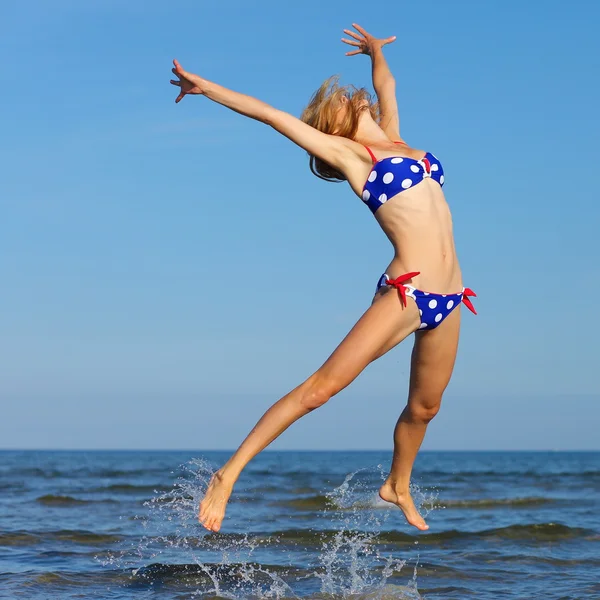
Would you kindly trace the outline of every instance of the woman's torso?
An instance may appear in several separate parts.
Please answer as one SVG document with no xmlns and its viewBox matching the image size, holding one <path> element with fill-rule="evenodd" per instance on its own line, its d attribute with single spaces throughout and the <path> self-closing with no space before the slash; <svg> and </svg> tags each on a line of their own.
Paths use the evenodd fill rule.
<svg viewBox="0 0 600 600">
<path fill-rule="evenodd" d="M 393 278 L 410 271 L 421 272 L 411 283 L 420 289 L 442 293 L 452 293 L 462 288 L 462 279 L 453 239 L 452 217 L 441 186 L 444 180 L 441 164 L 434 155 L 402 145 L 391 148 L 369 147 L 376 162 L 364 160 L 359 173 L 359 169 L 354 170 L 349 182 L 356 194 L 375 211 L 374 216 L 394 247 L 394 257 L 385 272 Z M 388 187 L 397 193 L 389 197 L 383 196 L 384 202 L 373 204 L 373 196 L 369 197 L 369 191 L 379 193 L 383 187 L 376 188 L 376 183 L 385 175 L 384 171 L 389 171 L 386 181 L 396 178 Z M 399 164 L 386 159 L 395 157 L 409 159 Z M 423 162 L 424 157 L 431 158 L 431 165 L 427 159 Z M 404 183 L 406 190 L 400 184 L 400 178 Z M 369 178 L 377 180 L 370 183 Z M 412 179 L 408 182 L 404 177 Z"/>
</svg>

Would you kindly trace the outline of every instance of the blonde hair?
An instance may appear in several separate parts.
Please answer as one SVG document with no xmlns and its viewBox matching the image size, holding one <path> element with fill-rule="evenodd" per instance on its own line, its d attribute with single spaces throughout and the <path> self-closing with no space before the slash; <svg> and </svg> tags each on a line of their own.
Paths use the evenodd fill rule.
<svg viewBox="0 0 600 600">
<path fill-rule="evenodd" d="M 302 121 L 324 133 L 353 139 L 358 128 L 360 113 L 367 108 L 374 120 L 378 121 L 378 105 L 372 101 L 371 94 L 364 88 L 358 89 L 352 85 L 340 86 L 339 81 L 339 76 L 332 76 L 326 80 L 314 94 L 301 116 Z M 346 177 L 342 173 L 314 155 L 309 154 L 309 161 L 311 172 L 320 178 L 329 181 L 345 181 Z M 347 99 L 346 105 L 348 108 L 341 122 L 336 126 L 337 114 L 342 104 L 342 96 Z M 366 99 L 368 107 L 360 107 Z"/>
</svg>

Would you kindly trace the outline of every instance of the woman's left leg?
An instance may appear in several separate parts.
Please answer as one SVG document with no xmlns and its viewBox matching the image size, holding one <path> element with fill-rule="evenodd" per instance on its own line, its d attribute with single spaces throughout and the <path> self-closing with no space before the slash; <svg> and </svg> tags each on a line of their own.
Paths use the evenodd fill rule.
<svg viewBox="0 0 600 600">
<path fill-rule="evenodd" d="M 428 425 L 439 410 L 443 394 L 451 378 L 457 352 L 460 326 L 460 308 L 456 308 L 438 327 L 430 331 L 420 331 L 415 334 L 415 342 L 412 354 L 409 393 L 408 402 L 397 423 L 394 434 L 394 452 L 389 476 L 379 492 L 382 499 L 395 504 L 403 511 L 409 523 L 422 531 L 429 528 L 416 509 L 409 491 L 409 485 L 413 464 L 424 437 Z"/>
<path fill-rule="evenodd" d="M 418 328 L 420 321 L 417 305 L 411 300 L 406 307 L 399 301 L 396 293 L 385 293 L 371 305 L 324 364 L 303 383 L 272 405 L 263 416 L 227 463 L 213 475 L 205 496 L 200 505 L 199 521 L 210 531 L 219 531 L 227 503 L 235 483 L 248 462 L 296 421 L 321 406 L 352 382 L 372 361 L 391 349 Z"/>
</svg>

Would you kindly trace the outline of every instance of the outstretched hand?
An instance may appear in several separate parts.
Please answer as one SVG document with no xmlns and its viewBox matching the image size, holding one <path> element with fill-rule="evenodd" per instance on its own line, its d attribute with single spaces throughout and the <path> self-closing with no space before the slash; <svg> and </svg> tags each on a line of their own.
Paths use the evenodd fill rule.
<svg viewBox="0 0 600 600">
<path fill-rule="evenodd" d="M 180 92 L 175 101 L 177 103 L 181 101 L 186 94 L 203 94 L 202 84 L 203 82 L 201 78 L 194 74 L 186 72 L 177 60 L 173 60 L 174 66 L 171 71 L 180 79 L 176 80 L 170 80 L 170 84 L 180 87 Z"/>
<path fill-rule="evenodd" d="M 347 28 L 342 31 L 353 38 L 353 40 L 342 38 L 343 42 L 349 45 L 357 47 L 357 49 L 352 51 L 346 52 L 346 56 L 351 56 L 359 54 L 365 54 L 372 56 L 373 52 L 396 40 L 396 36 L 392 36 L 387 38 L 378 39 L 371 35 L 359 25 L 353 22 L 352 26 L 359 32 L 358 34 Z"/>
</svg>

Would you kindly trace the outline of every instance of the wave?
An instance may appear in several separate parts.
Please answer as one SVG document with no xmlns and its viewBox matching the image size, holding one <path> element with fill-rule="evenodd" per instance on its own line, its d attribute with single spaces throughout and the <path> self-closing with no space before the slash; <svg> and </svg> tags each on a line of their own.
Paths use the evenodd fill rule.
<svg viewBox="0 0 600 600">
<path fill-rule="evenodd" d="M 554 471 L 548 472 L 528 469 L 528 470 L 451 470 L 430 470 L 424 469 L 419 471 L 419 476 L 430 478 L 450 478 L 458 481 L 467 478 L 504 478 L 508 477 L 513 478 L 523 477 L 524 478 L 543 479 L 555 477 L 562 478 L 591 478 L 600 476 L 600 470 L 593 469 L 582 471 Z"/>
<path fill-rule="evenodd" d="M 539 541 L 557 541 L 593 536 L 594 532 L 588 529 L 573 527 L 557 523 L 514 525 L 477 531 L 450 530 L 437 533 L 420 533 L 418 539 L 420 544 L 435 544 L 448 541 L 501 539 L 508 540 Z M 289 545 L 297 545 L 317 547 L 336 539 L 339 534 L 338 530 L 324 530 L 290 529 L 276 532 L 249 534 L 228 533 L 210 534 L 196 538 L 192 536 L 187 537 L 188 542 L 201 547 L 207 543 L 217 545 L 247 541 L 249 537 L 260 546 Z M 117 534 L 99 533 L 83 530 L 57 530 L 53 531 L 19 531 L 0 533 L 0 546 L 27 546 L 38 545 L 52 541 L 69 542 L 84 545 L 97 546 L 117 543 L 124 540 L 124 536 Z M 397 545 L 412 544 L 418 536 L 398 531 L 383 531 L 372 537 L 372 543 Z"/>
<path fill-rule="evenodd" d="M 17 531 L 0 533 L 0 546 L 22 546 L 37 545 L 51 541 L 56 541 L 69 542 L 87 545 L 102 545 L 120 542 L 124 539 L 123 536 L 116 534 L 103 534 L 82 530 L 57 530 L 53 531 L 37 531 L 33 532 L 25 531 Z"/>
<path fill-rule="evenodd" d="M 96 487 L 89 490 L 90 492 L 101 493 L 107 492 L 127 494 L 139 494 L 158 493 L 170 491 L 173 487 L 162 484 L 152 484 L 154 485 L 141 484 L 115 483 L 109 485 Z"/>
<path fill-rule="evenodd" d="M 59 478 L 63 477 L 70 478 L 76 477 L 89 478 L 127 478 L 154 475 L 168 473 L 172 473 L 172 468 L 141 468 L 127 470 L 125 469 L 110 469 L 102 468 L 96 469 L 88 467 L 71 468 L 67 470 L 52 468 L 45 469 L 37 467 L 26 467 L 22 468 L 14 468 L 4 474 L 20 478 L 34 477 L 47 478 Z"/>
<path fill-rule="evenodd" d="M 297 510 L 312 511 L 319 511 L 325 509 L 335 508 L 336 506 L 332 500 L 332 499 L 324 495 L 314 495 L 312 496 L 302 497 L 290 500 L 286 500 L 275 502 L 272 504 Z"/>
<path fill-rule="evenodd" d="M 22 491 L 27 489 L 23 481 L 10 481 L 8 482 L 0 482 L 0 492 L 7 492 Z"/>
<path fill-rule="evenodd" d="M 182 564 L 154 563 L 133 571 L 134 578 L 147 580 L 165 582 L 171 579 L 175 579 L 180 582 L 184 578 L 188 577 L 205 579 L 210 582 L 210 574 L 217 577 L 220 583 L 226 582 L 228 578 L 239 579 L 240 570 L 252 572 L 256 579 L 256 575 L 264 574 L 265 581 L 273 581 L 267 573 L 274 573 L 282 575 L 302 577 L 312 574 L 315 569 L 307 570 L 295 567 L 270 564 L 247 562 L 249 563 L 210 563 L 198 564 L 194 563 Z"/>
<path fill-rule="evenodd" d="M 538 497 L 524 497 L 520 498 L 498 499 L 487 499 L 457 500 L 437 501 L 433 504 L 433 508 L 439 508 L 460 509 L 464 508 L 473 509 L 484 509 L 506 507 L 514 508 L 538 506 L 555 502 L 557 501 L 548 498 Z"/>
<path fill-rule="evenodd" d="M 375 495 L 370 499 L 354 503 L 349 506 L 339 507 L 333 499 L 325 495 L 313 495 L 289 500 L 275 501 L 272 505 L 290 508 L 301 511 L 319 511 L 331 509 L 340 510 L 355 510 L 390 509 L 392 505 L 381 500 Z M 469 509 L 486 509 L 508 507 L 513 508 L 539 506 L 557 501 L 542 497 L 522 497 L 518 498 L 497 499 L 493 498 L 438 501 L 427 504 L 434 508 Z"/>
<path fill-rule="evenodd" d="M 57 571 L 47 570 L 41 573 L 34 570 L 11 573 L 1 573 L 0 578 L 0 588 L 4 590 L 2 578 L 6 580 L 6 584 L 16 591 L 11 597 L 17 597 L 22 593 L 23 587 L 30 591 L 26 592 L 27 598 L 39 598 L 96 597 L 108 597 L 102 593 L 108 588 L 124 586 L 131 582 L 130 573 L 116 570 L 107 570 L 99 571 Z M 64 588 L 71 588 L 72 592 L 79 591 L 74 597 Z M 90 593 L 80 593 L 88 587 Z M 1 598 L 9 597 L 8 595 Z"/>
<path fill-rule="evenodd" d="M 593 569 L 600 567 L 600 558 L 582 558 L 578 556 L 577 558 L 562 558 L 547 556 L 542 556 L 538 554 L 533 555 L 529 554 L 507 555 L 499 556 L 495 554 L 492 559 L 497 562 L 532 564 L 534 560 L 536 563 L 549 565 L 555 567 L 569 568 L 576 567 L 586 567 Z"/>
<path fill-rule="evenodd" d="M 92 500 L 78 499 L 70 496 L 47 494 L 36 499 L 37 502 L 46 506 L 58 506 L 67 507 L 90 504 L 93 503 L 117 503 L 117 501 L 109 499 L 99 500 Z"/>
<path fill-rule="evenodd" d="M 70 473 L 62 472 L 55 469 L 45 469 L 34 467 L 29 468 L 25 468 L 11 469 L 6 475 L 14 476 L 20 478 L 34 477 L 49 478 L 56 478 L 70 475 Z"/>
<path fill-rule="evenodd" d="M 457 530 L 450 530 L 438 533 L 419 534 L 419 542 L 424 543 L 434 543 L 451 540 L 474 539 L 483 540 L 496 539 L 542 541 L 557 541 L 588 536 L 592 532 L 587 529 L 569 526 L 557 523 L 545 523 L 541 524 L 532 524 L 514 525 L 498 528 L 494 528 L 472 532 Z M 415 536 L 403 534 L 384 532 L 378 536 L 378 541 L 385 542 L 387 537 L 390 541 L 413 540 Z"/>
<path fill-rule="evenodd" d="M 435 544 L 448 541 L 504 539 L 509 540 L 540 541 L 559 541 L 567 539 L 584 538 L 594 534 L 591 530 L 554 523 L 514 525 L 505 527 L 474 531 L 452 530 L 414 535 L 398 531 L 383 531 L 372 537 L 372 542 L 380 544 L 413 544 L 416 538 L 420 544 Z M 322 530 L 290 529 L 278 532 L 259 534 L 254 534 L 250 536 L 255 543 L 267 546 L 281 544 L 311 546 L 315 547 L 333 541 L 339 534 L 339 530 Z M 204 538 L 197 538 L 198 545 L 202 545 L 203 541 L 233 543 L 248 539 L 245 534 L 221 533 L 217 534 L 209 534 Z M 187 537 L 189 542 L 194 538 Z"/>
</svg>

